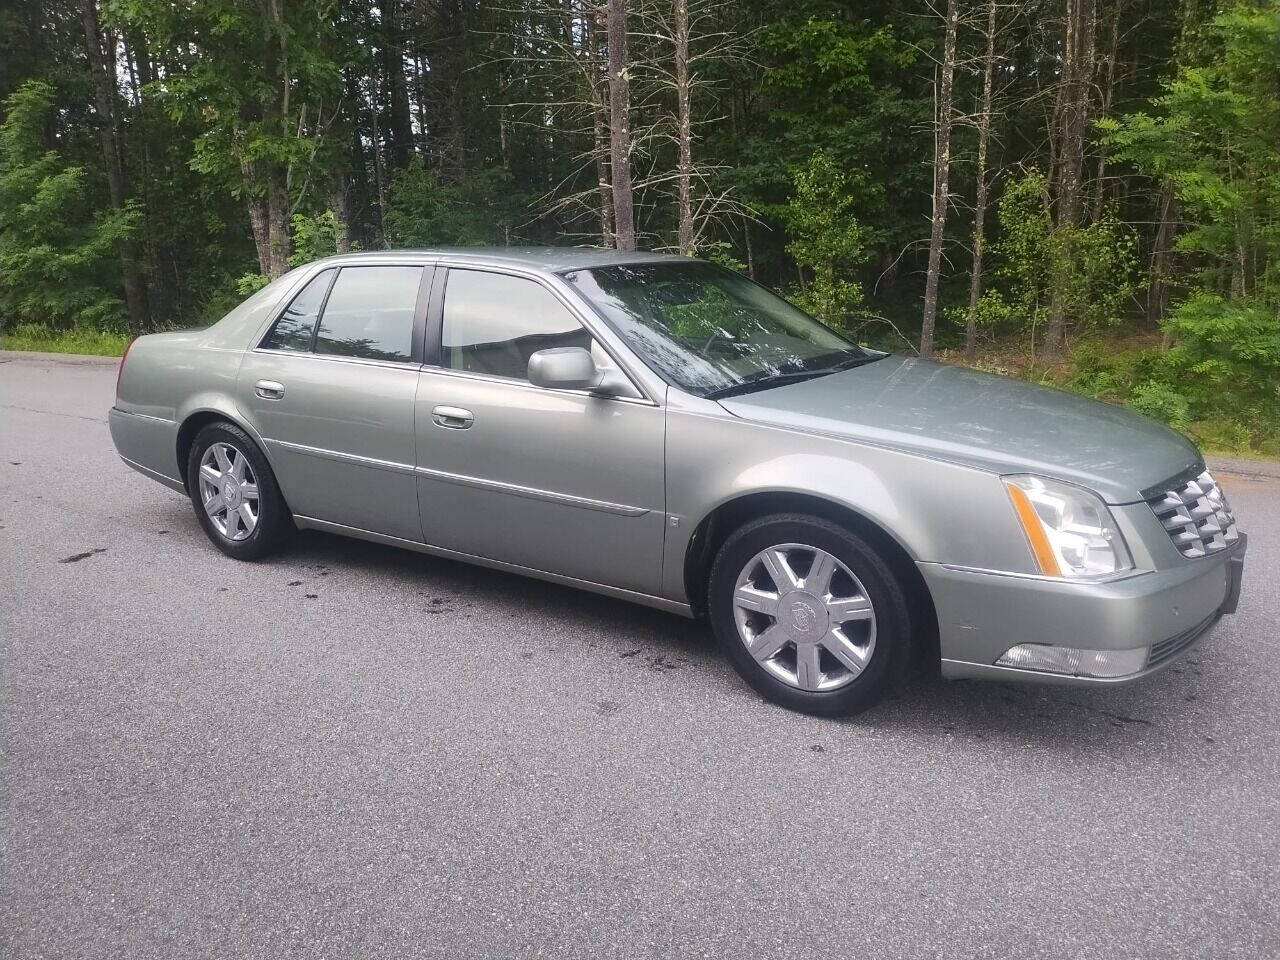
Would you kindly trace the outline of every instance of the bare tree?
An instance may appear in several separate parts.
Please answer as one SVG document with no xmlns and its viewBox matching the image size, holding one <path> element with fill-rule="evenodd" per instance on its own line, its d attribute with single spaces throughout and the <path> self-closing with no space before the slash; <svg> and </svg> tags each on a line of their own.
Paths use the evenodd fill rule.
<svg viewBox="0 0 1280 960">
<path fill-rule="evenodd" d="M 972 264 L 968 308 L 966 319 L 966 362 L 972 363 L 976 357 L 977 307 L 981 296 L 983 261 L 985 246 L 985 221 L 988 199 L 987 161 L 992 122 L 993 88 L 996 46 L 997 0 L 987 0 L 985 36 L 986 44 L 982 65 L 983 82 L 978 115 L 978 141 L 975 178 L 976 182 L 972 247 Z"/>
<path fill-rule="evenodd" d="M 950 142 L 952 119 L 952 95 L 956 56 L 956 40 L 958 20 L 958 0 L 948 0 L 945 18 L 945 33 L 944 50 L 939 86 L 935 148 L 933 206 L 920 350 L 921 357 L 932 357 L 937 310 L 937 297 L 941 264 L 942 246 L 949 201 Z"/>
<path fill-rule="evenodd" d="M 1122 2 L 1117 2 L 1110 15 L 1109 41 L 1102 63 L 1098 65 L 1101 74 L 1101 94 L 1098 111 L 1098 118 L 1105 118 L 1110 114 L 1114 95 L 1118 54 L 1120 39 L 1120 23 L 1122 15 Z M 1107 154 L 1105 150 L 1098 153 L 1091 219 L 1095 221 L 1101 216 L 1107 195 L 1106 167 L 1107 161 Z"/>
<path fill-rule="evenodd" d="M 596 177 L 601 243 L 608 246 L 613 240 L 613 205 L 611 176 L 609 171 L 608 122 L 608 108 L 598 53 L 602 47 L 601 36 L 607 32 L 602 23 L 603 17 L 599 9 L 594 9 L 584 19 L 584 37 L 587 50 L 584 66 L 591 106 L 593 143 L 592 156 Z"/>
<path fill-rule="evenodd" d="M 560 141 L 551 151 L 571 155 L 578 165 L 567 177 L 552 185 L 542 199 L 546 213 L 590 213 L 595 219 L 599 244 L 614 245 L 608 66 L 607 6 L 591 0 L 523 0 L 517 5 L 499 10 L 507 16 L 500 33 L 504 49 L 497 57 L 504 80 L 498 110 L 508 128 L 520 126 Z M 529 99 L 530 86 L 521 79 L 536 70 L 544 79 L 536 98 Z M 564 142 L 591 144 L 580 151 L 565 151 Z M 590 186 L 580 188 L 589 177 Z"/>
<path fill-rule="evenodd" d="M 658 138 L 674 141 L 676 159 L 674 170 L 655 169 L 645 181 L 646 186 L 662 186 L 674 181 L 677 218 L 677 251 L 691 256 L 711 229 L 732 230 L 732 225 L 742 218 L 754 219 L 754 214 L 725 190 L 711 187 L 712 176 L 720 167 L 701 162 L 694 156 L 698 125 L 709 120 L 695 120 L 695 101 L 714 91 L 707 74 L 723 74 L 725 65 L 747 59 L 749 33 L 736 28 L 741 9 L 726 0 L 644 0 L 639 6 L 642 39 L 656 42 L 645 57 L 632 57 L 647 82 L 662 91 L 661 100 L 673 102 L 670 134 L 664 133 L 662 120 L 657 121 Z M 719 69 L 707 70 L 712 63 Z"/>
<path fill-rule="evenodd" d="M 674 54 L 678 156 L 677 167 L 679 202 L 678 252 L 689 257 L 693 252 L 692 180 L 693 170 L 691 145 L 692 133 L 690 110 L 689 31 L 689 0 L 674 0 L 673 18 L 674 22 Z"/>
<path fill-rule="evenodd" d="M 615 232 L 615 246 L 620 250 L 635 250 L 636 239 L 631 171 L 630 86 L 630 63 L 628 51 L 628 0 L 608 0 L 607 13 L 610 152 L 610 161 Z"/>
</svg>

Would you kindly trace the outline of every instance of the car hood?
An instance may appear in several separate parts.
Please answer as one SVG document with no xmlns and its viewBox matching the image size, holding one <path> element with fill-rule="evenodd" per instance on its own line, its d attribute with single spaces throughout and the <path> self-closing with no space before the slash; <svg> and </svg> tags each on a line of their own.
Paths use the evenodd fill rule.
<svg viewBox="0 0 1280 960">
<path fill-rule="evenodd" d="M 1196 466 L 1203 470 L 1201 455 L 1190 441 L 1163 425 L 1126 409 L 1026 382 L 924 360 L 890 356 L 854 369 L 719 401 L 729 412 L 743 419 L 901 449 L 1004 474 L 1023 472 L 1058 478 L 1090 488 L 1112 504 L 1141 500 L 1143 491 Z"/>
</svg>

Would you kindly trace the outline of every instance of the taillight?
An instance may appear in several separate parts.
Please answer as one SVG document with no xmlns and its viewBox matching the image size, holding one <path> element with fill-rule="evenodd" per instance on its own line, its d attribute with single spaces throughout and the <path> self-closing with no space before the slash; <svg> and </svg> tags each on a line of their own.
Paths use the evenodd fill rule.
<svg viewBox="0 0 1280 960">
<path fill-rule="evenodd" d="M 117 375 L 116 392 L 116 399 L 119 400 L 120 392 L 120 386 L 124 368 L 125 362 L 128 356 L 130 350 L 137 338 L 135 337 L 130 340 L 125 349 L 121 357 Z"/>
</svg>

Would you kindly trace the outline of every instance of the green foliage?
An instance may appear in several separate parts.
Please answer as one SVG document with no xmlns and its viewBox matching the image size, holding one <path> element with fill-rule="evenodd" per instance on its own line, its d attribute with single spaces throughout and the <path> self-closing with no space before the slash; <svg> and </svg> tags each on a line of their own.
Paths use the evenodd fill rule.
<svg viewBox="0 0 1280 960">
<path fill-rule="evenodd" d="M 860 284 L 847 278 L 854 267 L 868 258 L 867 234 L 854 215 L 861 177 L 843 172 L 828 153 L 819 151 L 793 173 L 794 192 L 783 213 L 793 238 L 786 248 L 799 267 L 810 271 L 809 283 L 792 298 L 814 316 L 837 328 L 848 329 L 863 310 L 864 300 Z"/>
<path fill-rule="evenodd" d="M 25 342 L 46 342 L 31 321 L 71 331 L 122 327 L 120 241 L 135 253 L 148 325 L 158 328 L 212 322 L 284 264 L 277 250 L 260 263 L 249 223 L 286 227 L 293 266 L 336 251 L 340 211 L 352 246 L 593 242 L 600 234 L 593 93 L 576 22 L 555 4 L 360 4 L 343 1 L 93 0 L 112 47 L 113 131 L 124 174 L 124 210 L 108 215 L 106 164 L 79 0 L 47 0 L 0 11 L 0 309 L 0 320 L 23 325 Z M 988 175 L 992 190 L 978 320 L 999 369 L 1140 407 L 1211 443 L 1274 450 L 1280 250 L 1280 10 L 1259 0 L 1113 5 L 1098 22 L 1100 44 L 1117 16 L 1116 70 L 1095 73 L 1090 112 L 1111 111 L 1087 133 L 1080 227 L 1058 228 L 1060 186 L 1036 171 L 1063 171 L 1053 151 L 1065 111 L 1045 110 L 1062 78 L 1063 0 L 999 7 L 997 100 Z M 694 198 L 701 255 L 781 288 L 830 324 L 894 350 L 917 339 L 931 205 L 934 112 L 942 31 L 938 5 L 916 0 L 744 0 L 691 14 Z M 638 5 L 631 35 L 632 127 L 637 229 L 644 245 L 677 235 L 675 106 L 668 10 Z M 944 243 L 940 344 L 953 343 L 966 317 L 976 130 L 965 121 L 952 128 L 951 206 Z M 954 99 L 957 117 L 974 116 L 984 44 L 979 30 L 962 23 Z M 1159 261 L 1171 309 L 1161 342 L 1134 295 L 1141 266 Z M 1053 301 L 1068 314 L 1069 363 L 1036 361 L 1033 353 Z M 1168 214 L 1174 255 L 1151 257 L 1155 228 Z M 714 303 L 686 310 L 691 336 L 712 323 Z M 1105 178 L 1094 163 L 1108 151 Z"/>
<path fill-rule="evenodd" d="M 296 267 L 336 253 L 339 224 L 336 217 L 332 211 L 326 210 L 314 216 L 295 214 L 292 219 L 292 228 L 294 244 L 294 251 L 289 260 L 290 266 Z"/>
<path fill-rule="evenodd" d="M 1186 431 L 1191 424 L 1190 404 L 1187 398 L 1174 387 L 1166 383 L 1152 380 L 1144 382 L 1135 387 L 1130 398 L 1130 405 L 1139 412 L 1164 421 L 1176 429 Z"/>
<path fill-rule="evenodd" d="M 457 245 L 499 244 L 504 241 L 502 227 L 514 223 L 522 206 L 521 199 L 513 190 L 510 174 L 501 168 L 487 168 L 470 175 L 458 183 L 444 183 L 437 170 L 427 169 L 420 159 L 415 159 L 409 166 L 395 175 L 390 186 L 384 221 L 388 244 L 395 247 L 418 247 L 444 244 Z"/>
<path fill-rule="evenodd" d="M 1114 402 L 1126 402 L 1133 391 L 1135 380 L 1141 376 L 1140 370 L 1145 367 L 1146 351 L 1117 349 L 1114 343 L 1093 339 L 1077 341 L 1070 355 L 1071 372 L 1064 386 L 1074 392 Z"/>
<path fill-rule="evenodd" d="M 1008 183 L 997 205 L 1001 239 L 995 247 L 997 287 L 988 290 L 978 304 L 978 323 L 1007 332 L 1034 331 L 1046 321 L 1053 298 L 1060 297 L 1077 330 L 1094 330 L 1117 326 L 1123 318 L 1127 303 L 1136 290 L 1136 234 L 1106 211 L 1087 227 L 1067 227 L 1056 225 L 1051 215 L 1045 176 L 1035 169 Z M 952 311 L 948 316 L 959 317 L 960 311 Z"/>
<path fill-rule="evenodd" d="M 271 278 L 264 274 L 256 272 L 249 272 L 237 278 L 235 282 L 236 293 L 241 299 L 246 298 L 271 283 Z"/>
<path fill-rule="evenodd" d="M 1273 4 L 1236 3 L 1210 23 L 1208 47 L 1210 58 L 1206 63 L 1184 66 L 1154 102 L 1157 113 L 1138 112 L 1117 120 L 1104 120 L 1098 124 L 1113 155 L 1172 187 L 1187 225 L 1176 242 L 1187 265 L 1197 269 L 1199 283 L 1212 289 L 1230 287 L 1235 295 L 1259 292 L 1273 298 L 1280 296 L 1280 55 L 1280 12 Z"/>
<path fill-rule="evenodd" d="M 278 25 L 267 16 L 265 4 L 224 1 L 178 4 L 160 0 L 115 0 L 110 9 L 114 21 L 136 30 L 145 30 L 158 44 L 171 50 L 177 68 L 153 89 L 174 120 L 196 119 L 201 128 L 192 145 L 191 166 L 239 196 L 245 188 L 241 173 L 245 164 L 287 165 L 299 181 L 317 172 L 325 156 L 322 148 L 333 145 L 317 129 L 323 119 L 317 108 L 341 98 L 341 65 L 352 53 L 354 38 L 341 34 L 333 0 L 293 0 L 280 6 L 284 18 Z M 286 113 L 276 116 L 253 105 L 271 102 L 278 79 L 266 69 L 282 47 L 288 54 L 280 66 L 289 88 Z"/>
<path fill-rule="evenodd" d="M 1175 424 L 1189 420 L 1214 423 L 1215 435 L 1262 445 L 1280 436 L 1280 11 L 1273 4 L 1235 3 L 1214 18 L 1197 40 L 1199 62 L 1184 64 L 1154 103 L 1155 113 L 1139 112 L 1098 125 L 1114 155 L 1171 188 L 1186 226 L 1176 240 L 1182 275 L 1189 280 L 1185 296 L 1163 323 L 1173 347 L 1154 359 L 1148 377 L 1134 389 L 1134 404 Z"/>
<path fill-rule="evenodd" d="M 1251 436 L 1259 442 L 1280 435 L 1280 323 L 1275 304 L 1257 300 L 1235 301 L 1203 291 L 1182 302 L 1169 317 L 1165 326 L 1175 339 L 1175 345 L 1156 359 L 1150 377 L 1138 389 L 1173 391 L 1186 400 L 1188 415 L 1196 420 L 1225 415 L 1245 427 Z"/>
<path fill-rule="evenodd" d="M 136 230 L 141 215 L 135 205 L 116 215 L 101 213 L 89 191 L 85 168 L 68 163 L 56 150 L 44 148 L 46 131 L 55 119 L 55 90 L 43 81 L 27 81 L 5 102 L 7 116 L 0 130 L 0 316 L 12 321 L 65 327 L 71 325 L 121 331 L 125 325 L 122 302 L 112 281 L 120 265 L 115 252 L 122 239 Z"/>
<path fill-rule="evenodd" d="M 288 261 L 290 267 L 298 267 L 336 253 L 339 224 L 333 212 L 328 210 L 315 215 L 295 214 L 291 220 L 294 249 Z M 230 309 L 238 299 L 244 299 L 266 286 L 272 278 L 257 271 L 251 271 L 238 277 L 235 282 L 236 298 L 229 301 L 222 308 L 222 313 Z M 210 319 L 216 320 L 221 311 Z"/>
<path fill-rule="evenodd" d="M 769 102 L 768 124 L 746 140 L 736 164 L 738 181 L 751 204 L 788 225 L 786 198 L 794 185 L 794 171 L 809 169 L 815 155 L 824 156 L 834 168 L 857 180 L 857 191 L 847 208 L 864 227 L 863 243 L 870 249 L 879 244 L 899 245 L 914 239 L 916 228 L 901 212 L 907 202 L 918 204 L 929 197 L 929 170 L 920 160 L 931 141 L 925 130 L 932 114 L 931 87 L 917 81 L 934 34 L 925 18 L 904 11 L 875 16 L 854 15 L 832 0 L 801 0 L 764 7 L 770 17 L 757 40 L 767 68 L 760 82 Z"/>
</svg>

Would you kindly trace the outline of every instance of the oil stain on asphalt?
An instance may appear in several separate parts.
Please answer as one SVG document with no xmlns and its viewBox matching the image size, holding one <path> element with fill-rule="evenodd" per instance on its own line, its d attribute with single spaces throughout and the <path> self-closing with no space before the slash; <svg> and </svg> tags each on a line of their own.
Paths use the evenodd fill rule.
<svg viewBox="0 0 1280 960">
<path fill-rule="evenodd" d="M 61 563 L 75 563 L 83 560 L 100 553 L 106 552 L 106 548 L 95 548 L 84 552 L 75 554 L 58 561 Z"/>
</svg>

